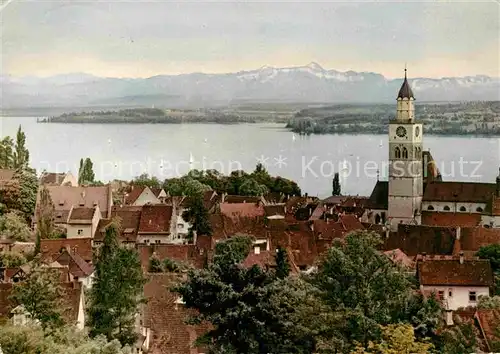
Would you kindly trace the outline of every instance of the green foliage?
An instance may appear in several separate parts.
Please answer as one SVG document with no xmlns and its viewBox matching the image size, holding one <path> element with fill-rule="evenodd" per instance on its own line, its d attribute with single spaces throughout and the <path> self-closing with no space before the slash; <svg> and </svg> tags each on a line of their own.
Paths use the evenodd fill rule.
<svg viewBox="0 0 500 354">
<path fill-rule="evenodd" d="M 177 262 L 169 258 L 165 258 L 162 263 L 164 273 L 165 272 L 179 272 L 181 271 L 183 267 Z"/>
<path fill-rule="evenodd" d="M 37 215 L 37 229 L 38 237 L 42 239 L 49 239 L 53 237 L 55 230 L 55 226 L 54 221 L 55 217 L 54 214 L 55 208 L 49 191 L 45 186 L 41 188 L 40 197 L 38 207 L 36 211 Z"/>
<path fill-rule="evenodd" d="M 150 256 L 149 262 L 148 271 L 152 273 L 158 273 L 163 271 L 161 262 L 157 257 L 153 256 L 151 258 Z"/>
<path fill-rule="evenodd" d="M 420 342 L 416 340 L 413 327 L 411 325 L 399 324 L 393 324 L 381 327 L 382 331 L 382 335 L 380 340 L 376 342 L 370 342 L 366 348 L 358 347 L 356 349 L 352 354 L 371 354 L 369 353 L 378 354 L 425 354 L 430 353 L 433 348 L 432 344 L 425 342 Z"/>
<path fill-rule="evenodd" d="M 482 259 L 486 259 L 490 261 L 491 267 L 493 272 L 495 285 L 493 291 L 495 295 L 500 295 L 500 244 L 496 243 L 481 247 L 475 255 Z"/>
<path fill-rule="evenodd" d="M 14 157 L 13 155 L 14 143 L 11 137 L 7 136 L 0 141 L 0 168 L 5 169 L 13 169 L 14 167 Z"/>
<path fill-rule="evenodd" d="M 287 278 L 290 272 L 290 266 L 288 261 L 288 257 L 286 249 L 279 247 L 276 254 L 275 258 L 276 264 L 276 276 L 281 279 Z"/>
<path fill-rule="evenodd" d="M 83 157 L 80 161 L 78 176 L 78 184 L 81 185 L 89 185 L 95 183 L 95 175 L 93 169 L 93 164 L 90 158 L 88 156 L 84 161 Z"/>
<path fill-rule="evenodd" d="M 32 233 L 30 228 L 27 224 L 25 219 L 16 212 L 11 212 L 0 216 L 0 236 L 8 240 L 26 242 L 32 240 Z"/>
<path fill-rule="evenodd" d="M 411 284 L 403 272 L 386 257 L 376 250 L 381 241 L 378 235 L 370 232 L 363 231 L 350 233 L 343 242 L 337 242 L 328 251 L 326 255 L 319 265 L 317 273 L 312 276 L 310 280 L 322 293 L 321 298 L 332 310 L 344 319 L 340 322 L 324 325 L 330 326 L 331 336 L 340 336 L 350 345 L 356 341 L 366 347 L 370 340 L 376 340 L 380 335 L 380 325 L 386 325 L 395 322 L 401 318 L 401 313 L 406 307 L 411 295 Z"/>
<path fill-rule="evenodd" d="M 38 179 L 36 175 L 34 170 L 30 168 L 21 168 L 15 171 L 14 178 L 18 181 L 19 189 L 16 198 L 13 202 L 14 209 L 22 212 L 26 220 L 30 221 L 35 211 L 36 199 L 39 185 L 38 184 Z"/>
<path fill-rule="evenodd" d="M 212 235 L 212 228 L 210 224 L 209 215 L 207 210 L 204 205 L 203 198 L 203 194 L 195 194 L 190 197 L 187 200 L 184 211 L 182 215 L 183 219 L 191 224 L 189 231 L 189 234 L 192 235 L 195 230 L 198 235 Z"/>
<path fill-rule="evenodd" d="M 147 173 L 144 173 L 135 178 L 131 183 L 131 184 L 139 186 L 143 186 L 151 188 L 162 188 L 162 184 L 160 180 L 156 177 L 152 176 L 151 178 Z"/>
<path fill-rule="evenodd" d="M 335 173 L 332 183 L 332 195 L 335 196 L 340 196 L 341 194 L 341 186 L 339 177 L 339 173 Z"/>
<path fill-rule="evenodd" d="M 12 251 L 7 251 L 9 252 L 4 252 L 0 253 L 0 267 L 6 267 L 11 268 L 20 266 L 26 263 L 27 261 L 26 257 L 23 254 Z"/>
<path fill-rule="evenodd" d="M 445 354 L 462 354 L 473 353 L 477 351 L 478 344 L 477 339 L 479 334 L 472 321 L 461 321 L 457 318 L 455 321 L 456 325 L 452 327 L 444 329 L 440 335 L 441 339 L 441 348 L 439 348 L 439 352 Z"/>
<path fill-rule="evenodd" d="M 487 296 L 479 296 L 477 307 L 479 309 L 500 309 L 500 296 L 491 296 L 493 297 Z"/>
<path fill-rule="evenodd" d="M 131 354 L 132 352 L 129 347 L 122 348 L 119 342 L 115 340 L 108 343 L 104 337 L 98 337 L 94 339 L 90 339 L 84 331 L 77 330 L 72 327 L 67 327 L 59 329 L 50 333 L 44 332 L 42 328 L 36 325 L 22 326 L 5 325 L 0 327 L 0 346 L 5 354 L 105 354 Z"/>
<path fill-rule="evenodd" d="M 141 296 L 145 279 L 143 275 L 139 258 L 136 249 L 119 248 L 117 237 L 119 230 L 119 225 L 114 221 L 106 230 L 102 246 L 99 249 L 94 261 L 95 268 L 93 285 L 89 293 L 88 324 L 92 338 L 102 334 L 109 340 L 118 339 L 123 345 L 135 343 L 137 336 L 135 329 L 135 316 L 142 301 Z"/>
<path fill-rule="evenodd" d="M 207 171 L 192 170 L 186 175 L 180 178 L 173 178 L 165 180 L 163 187 L 170 195 L 177 196 L 183 195 L 190 196 L 203 193 L 204 191 L 213 190 L 220 194 L 225 193 L 232 195 L 263 195 L 269 192 L 282 193 L 290 196 L 301 195 L 301 190 L 295 182 L 281 177 L 271 177 L 262 164 L 258 164 L 255 170 L 250 174 L 240 171 L 232 171 L 228 177 L 215 170 L 205 170 Z"/>
<path fill-rule="evenodd" d="M 59 272 L 44 267 L 36 261 L 32 263 L 31 268 L 23 282 L 14 284 L 12 297 L 18 304 L 22 305 L 27 313 L 33 320 L 38 320 L 43 329 L 52 329 L 61 328 L 64 324 L 64 322 L 62 314 L 64 310 L 61 300 L 64 295 L 63 290 L 59 283 Z"/>
<path fill-rule="evenodd" d="M 14 168 L 27 169 L 29 162 L 29 152 L 26 146 L 26 135 L 22 130 L 20 125 L 16 135 L 16 142 L 13 157 Z"/>
<path fill-rule="evenodd" d="M 197 341 L 208 347 L 211 353 L 312 353 L 315 345 L 311 332 L 297 324 L 301 309 L 306 300 L 305 292 L 299 285 L 284 281 L 277 282 L 273 273 L 265 271 L 256 266 L 245 269 L 240 263 L 247 257 L 252 241 L 249 237 L 236 236 L 216 244 L 214 260 L 206 269 L 191 270 L 187 281 L 173 289 L 181 295 L 186 307 L 196 309 L 198 314 L 191 322 L 208 321 L 214 327 Z"/>
</svg>

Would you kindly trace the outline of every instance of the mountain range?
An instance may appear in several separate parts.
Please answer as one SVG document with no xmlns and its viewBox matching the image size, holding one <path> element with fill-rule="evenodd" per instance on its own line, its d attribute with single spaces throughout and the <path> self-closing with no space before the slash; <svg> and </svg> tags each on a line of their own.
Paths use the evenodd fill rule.
<svg viewBox="0 0 500 354">
<path fill-rule="evenodd" d="M 95 105 L 112 106 L 140 105 L 161 107 L 186 106 L 211 106 L 224 105 L 240 101 L 265 101 L 326 103 L 387 102 L 394 101 L 403 79 L 389 79 L 380 74 L 369 72 L 364 72 L 327 70 L 314 62 L 304 66 L 279 68 L 267 66 L 254 70 L 222 74 L 212 74 L 196 73 L 176 75 L 160 75 L 147 78 L 122 78 L 100 77 L 82 73 L 63 74 L 44 78 L 34 77 L 15 77 L 7 75 L 0 76 L 1 92 L 0 100 L 2 108 L 29 107 L 62 107 L 73 106 L 82 107 Z M 500 78 L 481 75 L 463 77 L 429 78 L 410 78 L 410 83 L 417 101 L 449 101 L 500 100 Z"/>
</svg>

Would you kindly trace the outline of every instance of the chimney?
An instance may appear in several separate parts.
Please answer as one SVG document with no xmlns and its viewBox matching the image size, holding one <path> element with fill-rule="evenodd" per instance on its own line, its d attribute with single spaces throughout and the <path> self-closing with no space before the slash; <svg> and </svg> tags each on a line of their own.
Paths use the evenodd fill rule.
<svg viewBox="0 0 500 354">
<path fill-rule="evenodd" d="M 460 264 L 464 264 L 464 255 L 463 251 L 460 251 L 459 256 L 460 254 Z"/>
</svg>

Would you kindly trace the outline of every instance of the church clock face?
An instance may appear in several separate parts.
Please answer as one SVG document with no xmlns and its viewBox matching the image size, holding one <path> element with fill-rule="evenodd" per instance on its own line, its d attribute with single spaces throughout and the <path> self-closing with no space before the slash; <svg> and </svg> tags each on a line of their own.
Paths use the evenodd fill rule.
<svg viewBox="0 0 500 354">
<path fill-rule="evenodd" d="M 418 125 L 415 129 L 415 136 L 418 137 L 419 137 L 420 132 L 420 128 Z"/>
<path fill-rule="evenodd" d="M 405 128 L 403 126 L 399 126 L 396 130 L 396 135 L 399 137 L 405 137 L 407 132 Z"/>
</svg>

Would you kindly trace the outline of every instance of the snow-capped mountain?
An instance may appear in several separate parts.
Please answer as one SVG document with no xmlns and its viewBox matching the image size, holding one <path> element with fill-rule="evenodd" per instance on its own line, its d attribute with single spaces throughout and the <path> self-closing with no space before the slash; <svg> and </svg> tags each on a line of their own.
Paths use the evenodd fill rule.
<svg viewBox="0 0 500 354">
<path fill-rule="evenodd" d="M 197 73 L 177 75 L 159 75 L 143 79 L 106 78 L 80 73 L 61 75 L 45 78 L 0 76 L 2 107 L 66 106 L 71 105 L 84 106 L 98 104 L 140 104 L 145 102 L 152 103 L 159 107 L 173 105 L 211 105 L 228 103 L 234 100 L 250 100 L 320 102 L 326 103 L 349 102 L 386 102 L 394 100 L 403 79 L 388 79 L 378 73 L 329 70 L 313 62 L 304 66 L 279 68 L 267 66 L 254 70 L 222 74 L 209 74 Z M 491 100 L 500 100 L 500 79 L 481 75 L 435 79 L 425 78 L 411 78 L 410 83 L 417 100 L 424 101 Z"/>
</svg>

